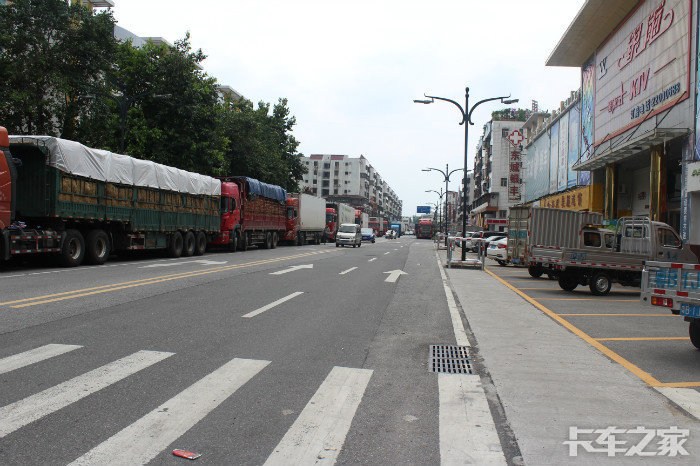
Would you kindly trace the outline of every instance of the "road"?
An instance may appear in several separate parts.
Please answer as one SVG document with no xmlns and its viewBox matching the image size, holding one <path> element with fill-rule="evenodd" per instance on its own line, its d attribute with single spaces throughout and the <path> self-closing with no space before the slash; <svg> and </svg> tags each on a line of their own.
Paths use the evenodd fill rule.
<svg viewBox="0 0 700 466">
<path fill-rule="evenodd" d="M 473 374 L 438 374 L 428 371 L 429 346 L 464 344 L 462 321 L 450 290 L 438 266 L 432 242 L 405 237 L 352 248 L 336 248 L 333 244 L 231 253 L 209 253 L 202 258 L 162 259 L 156 256 L 111 261 L 103 266 L 55 269 L 39 265 L 15 266 L 0 272 L 0 453 L 3 464 L 67 464 L 142 463 L 175 464 L 186 460 L 171 455 L 174 448 L 203 454 L 197 461 L 208 464 L 268 464 L 353 463 L 375 464 L 473 462 L 518 463 L 519 452 L 497 399 L 480 373 L 478 355 L 474 354 Z"/>
</svg>

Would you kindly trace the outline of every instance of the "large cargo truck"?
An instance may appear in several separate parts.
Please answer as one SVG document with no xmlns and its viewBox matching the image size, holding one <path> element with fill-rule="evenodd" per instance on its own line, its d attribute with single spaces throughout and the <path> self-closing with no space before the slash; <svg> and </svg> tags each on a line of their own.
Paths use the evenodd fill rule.
<svg viewBox="0 0 700 466">
<path fill-rule="evenodd" d="M 371 228 L 376 231 L 376 236 L 379 237 L 383 235 L 385 231 L 384 224 L 385 223 L 383 218 L 381 217 L 370 217 L 369 220 L 369 228 Z"/>
<path fill-rule="evenodd" d="M 362 228 L 368 228 L 369 226 L 369 214 L 365 213 L 360 210 L 356 209 L 355 218 L 355 223 L 361 227 Z"/>
<path fill-rule="evenodd" d="M 284 237 L 286 230 L 286 207 L 287 195 L 285 190 L 279 186 L 265 183 L 249 177 L 234 177 L 222 177 L 221 188 L 221 210 L 220 233 L 215 244 L 228 246 L 232 251 L 238 250 L 245 251 L 252 245 L 268 249 L 276 248 L 280 239 Z"/>
<path fill-rule="evenodd" d="M 286 229 L 284 239 L 297 245 L 303 245 L 309 242 L 316 244 L 321 243 L 326 225 L 326 203 L 325 199 L 302 193 L 300 194 L 292 194 L 287 198 Z"/>
<path fill-rule="evenodd" d="M 682 316 L 686 322 L 689 322 L 689 335 L 691 342 L 696 348 L 700 349 L 700 265 L 694 263 L 647 261 L 644 266 L 642 277 L 640 300 L 648 305 L 668 308 L 672 314 Z"/>
<path fill-rule="evenodd" d="M 434 225 L 432 219 L 420 219 L 416 227 L 416 237 L 419 239 L 432 239 L 434 232 Z"/>
<path fill-rule="evenodd" d="M 326 214 L 326 225 L 328 229 L 328 239 L 334 241 L 338 229 L 341 224 L 355 224 L 355 210 L 352 206 L 342 203 L 337 203 L 333 202 L 331 203 L 327 203 Z"/>
<path fill-rule="evenodd" d="M 127 156 L 88 148 L 76 142 L 47 136 L 8 136 L 6 129 L 0 127 L 0 261 L 26 254 L 54 253 L 64 266 L 76 266 L 85 261 L 92 264 L 104 264 L 112 251 L 143 249 L 166 249 L 172 257 L 204 254 L 208 242 L 216 240 L 220 226 L 220 206 L 221 184 L 217 179 Z"/>
<path fill-rule="evenodd" d="M 398 222 L 391 222 L 389 225 L 389 229 L 395 231 L 396 235 L 399 239 L 405 230 L 402 229 L 402 223 Z"/>
</svg>

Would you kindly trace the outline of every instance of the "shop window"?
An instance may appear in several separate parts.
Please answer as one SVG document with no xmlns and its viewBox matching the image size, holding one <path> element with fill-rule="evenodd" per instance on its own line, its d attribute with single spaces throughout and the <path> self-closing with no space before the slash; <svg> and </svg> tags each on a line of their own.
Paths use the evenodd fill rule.
<svg viewBox="0 0 700 466">
<path fill-rule="evenodd" d="M 501 178 L 501 185 L 502 187 L 506 187 L 508 186 L 507 179 L 508 178 Z"/>
<path fill-rule="evenodd" d="M 509 129 L 507 128 L 502 128 L 502 136 L 503 138 L 507 138 L 509 135 Z"/>
</svg>

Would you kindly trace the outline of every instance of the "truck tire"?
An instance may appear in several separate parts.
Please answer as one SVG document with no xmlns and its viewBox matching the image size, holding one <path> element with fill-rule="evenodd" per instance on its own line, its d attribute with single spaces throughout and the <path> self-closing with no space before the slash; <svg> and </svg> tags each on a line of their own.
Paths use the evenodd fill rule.
<svg viewBox="0 0 700 466">
<path fill-rule="evenodd" d="M 561 289 L 565 291 L 572 292 L 578 285 L 579 280 L 576 274 L 568 273 L 561 273 L 558 278 L 558 282 Z"/>
<path fill-rule="evenodd" d="M 264 237 L 263 241 L 262 246 L 264 249 L 270 249 L 271 247 L 271 234 L 270 232 L 266 232 L 265 234 L 264 232 Z"/>
<path fill-rule="evenodd" d="M 499 266 L 504 267 L 507 265 L 506 261 L 502 260 L 497 260 L 497 264 L 498 262 Z"/>
<path fill-rule="evenodd" d="M 95 265 L 101 265 L 105 263 L 109 256 L 110 252 L 110 241 L 108 236 L 102 229 L 96 229 L 88 232 L 86 239 L 86 244 L 85 259 L 87 263 Z"/>
<path fill-rule="evenodd" d="M 590 277 L 589 282 L 589 287 L 592 294 L 598 296 L 607 295 L 610 290 L 612 285 L 612 281 L 608 273 L 604 272 L 596 272 Z"/>
<path fill-rule="evenodd" d="M 696 348 L 700 349 L 700 321 L 697 319 L 692 319 L 689 325 L 689 334 L 691 342 Z"/>
<path fill-rule="evenodd" d="M 200 231 L 196 234 L 195 249 L 194 256 L 201 256 L 206 252 L 207 240 L 206 234 L 202 231 Z"/>
<path fill-rule="evenodd" d="M 183 243 L 184 243 L 182 234 L 179 231 L 172 234 L 170 238 L 170 241 L 167 248 L 167 252 L 168 256 L 173 258 L 177 258 L 181 256 L 183 251 Z"/>
<path fill-rule="evenodd" d="M 535 278 L 539 278 L 544 272 L 543 268 L 539 266 L 534 266 L 532 265 L 528 267 L 528 272 L 531 277 Z"/>
<path fill-rule="evenodd" d="M 271 248 L 274 249 L 277 247 L 279 241 L 279 237 L 277 232 L 273 232 L 272 237 L 272 241 Z"/>
<path fill-rule="evenodd" d="M 235 252 L 239 249 L 240 241 L 240 236 L 238 231 L 232 231 L 231 233 L 230 231 L 229 242 L 229 248 L 230 252 Z"/>
<path fill-rule="evenodd" d="M 192 231 L 188 231 L 184 234 L 183 241 L 183 246 L 182 257 L 189 257 L 193 256 L 195 252 L 196 242 L 195 236 Z"/>
<path fill-rule="evenodd" d="M 239 250 L 244 252 L 248 250 L 250 242 L 249 237 L 247 233 L 243 233 L 239 238 Z"/>
<path fill-rule="evenodd" d="M 74 267 L 81 264 L 85 255 L 85 242 L 81 233 L 78 230 L 70 229 L 65 231 L 66 232 L 60 254 L 60 264 L 66 267 Z"/>
</svg>

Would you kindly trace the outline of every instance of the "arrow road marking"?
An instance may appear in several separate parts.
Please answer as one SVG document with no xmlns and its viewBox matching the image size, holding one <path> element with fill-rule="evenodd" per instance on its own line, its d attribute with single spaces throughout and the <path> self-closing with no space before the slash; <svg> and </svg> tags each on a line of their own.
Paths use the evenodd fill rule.
<svg viewBox="0 0 700 466">
<path fill-rule="evenodd" d="M 268 310 L 300 295 L 304 292 L 296 292 L 289 295 L 260 308 L 242 316 L 244 318 L 250 318 L 258 315 Z"/>
<path fill-rule="evenodd" d="M 400 275 L 407 275 L 407 273 L 401 270 L 395 270 L 391 271 L 383 272 L 390 275 L 385 279 L 385 282 L 395 283 L 398 279 Z"/>
<path fill-rule="evenodd" d="M 170 262 L 153 264 L 139 267 L 140 268 L 147 268 L 168 267 L 182 265 L 192 264 L 213 265 L 220 265 L 225 264 L 229 261 L 216 261 L 204 259 L 199 259 L 197 260 L 186 261 L 180 262 Z"/>
<path fill-rule="evenodd" d="M 375 257 L 370 259 L 369 258 L 368 262 L 372 262 L 376 260 L 377 258 Z"/>
<path fill-rule="evenodd" d="M 351 268 L 339 273 L 339 275 L 343 275 L 348 273 L 352 271 L 357 269 L 359 267 L 353 267 Z"/>
<path fill-rule="evenodd" d="M 275 275 L 279 275 L 298 270 L 303 269 L 311 269 L 313 268 L 313 264 L 308 264 L 304 265 L 297 265 L 289 267 L 289 268 L 274 272 L 273 272 L 269 274 Z"/>
</svg>

